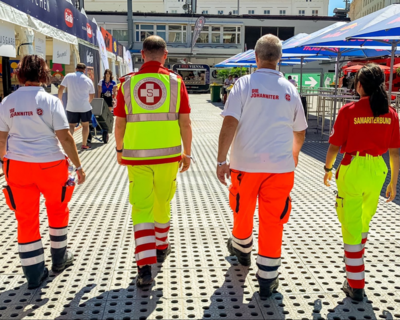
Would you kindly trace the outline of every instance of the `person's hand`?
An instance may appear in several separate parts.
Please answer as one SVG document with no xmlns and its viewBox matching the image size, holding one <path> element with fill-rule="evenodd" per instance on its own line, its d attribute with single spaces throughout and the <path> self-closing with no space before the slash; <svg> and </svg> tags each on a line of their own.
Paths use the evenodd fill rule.
<svg viewBox="0 0 400 320">
<path fill-rule="evenodd" d="M 296 169 L 297 168 L 299 160 L 299 155 L 293 155 L 294 160 L 295 164 Z"/>
<path fill-rule="evenodd" d="M 386 193 L 386 197 L 388 198 L 386 202 L 388 203 L 393 201 L 395 199 L 396 195 L 396 187 L 391 181 L 387 188 Z"/>
<path fill-rule="evenodd" d="M 179 164 L 180 172 L 181 173 L 186 172 L 190 167 L 191 161 L 192 160 L 184 155 L 183 154 L 180 162 Z"/>
<path fill-rule="evenodd" d="M 122 164 L 122 154 L 121 152 L 117 152 L 117 161 L 119 165 L 124 166 L 126 165 L 124 164 Z"/>
<path fill-rule="evenodd" d="M 230 168 L 228 164 L 225 164 L 221 166 L 217 165 L 217 176 L 220 182 L 225 185 L 227 186 L 227 182 L 226 179 L 230 179 Z"/>
<path fill-rule="evenodd" d="M 78 185 L 80 185 L 84 183 L 86 179 L 86 175 L 83 169 L 79 169 L 81 170 L 76 171 L 78 178 Z"/>
<path fill-rule="evenodd" d="M 332 171 L 329 172 L 325 173 L 324 180 L 324 184 L 329 187 L 332 185 L 328 182 L 332 180 L 333 173 L 332 172 Z"/>
</svg>

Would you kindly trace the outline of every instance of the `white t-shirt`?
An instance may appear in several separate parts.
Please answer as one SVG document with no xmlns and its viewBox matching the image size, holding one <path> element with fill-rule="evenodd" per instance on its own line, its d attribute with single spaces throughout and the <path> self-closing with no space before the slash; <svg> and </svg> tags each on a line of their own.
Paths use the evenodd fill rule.
<svg viewBox="0 0 400 320">
<path fill-rule="evenodd" d="M 6 156 L 8 159 L 26 162 L 43 163 L 51 162 L 66 159 L 55 134 L 56 130 L 70 129 L 63 106 L 61 102 L 58 98 L 46 93 L 44 89 L 40 87 L 21 87 L 15 92 L 5 98 L 0 106 L 0 131 L 9 133 L 8 145 Z"/>
<path fill-rule="evenodd" d="M 293 156 L 293 132 L 306 130 L 307 125 L 301 100 L 296 88 L 277 71 L 269 69 L 260 69 L 251 75 L 244 76 L 237 81 L 230 94 L 222 115 L 235 117 L 239 123 L 232 146 L 230 158 L 231 169 L 247 172 L 276 173 L 294 172 L 295 166 Z"/>
<path fill-rule="evenodd" d="M 67 111 L 74 112 L 83 113 L 92 110 L 92 106 L 89 102 L 89 94 L 95 94 L 95 91 L 93 83 L 91 79 L 81 72 L 74 72 L 66 75 L 61 84 L 63 86 L 67 88 L 68 96 L 67 108 L 66 109 Z"/>
</svg>

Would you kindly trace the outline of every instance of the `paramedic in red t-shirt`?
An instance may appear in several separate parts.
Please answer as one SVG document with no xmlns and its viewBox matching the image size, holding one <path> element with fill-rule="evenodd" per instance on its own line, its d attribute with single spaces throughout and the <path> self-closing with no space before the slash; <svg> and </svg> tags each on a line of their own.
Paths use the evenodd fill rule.
<svg viewBox="0 0 400 320">
<path fill-rule="evenodd" d="M 338 191 L 336 205 L 337 214 L 342 226 L 342 232 L 344 244 L 347 278 L 342 289 L 353 299 L 361 302 L 364 298 L 365 270 L 363 259 L 365 246 L 368 234 L 370 222 L 376 211 L 381 192 L 388 173 L 388 169 L 382 157 L 389 149 L 390 157 L 391 179 L 386 192 L 389 202 L 395 200 L 399 169 L 399 157 L 400 139 L 398 114 L 389 105 L 388 97 L 384 87 L 384 74 L 377 64 L 368 64 L 358 71 L 355 81 L 355 87 L 361 98 L 358 102 L 347 104 L 340 110 L 329 141 L 330 145 L 327 155 L 325 167 L 326 174 L 324 180 L 325 185 L 330 186 L 329 181 L 332 177 L 332 168 L 339 151 L 345 154 L 336 175 Z"/>
</svg>

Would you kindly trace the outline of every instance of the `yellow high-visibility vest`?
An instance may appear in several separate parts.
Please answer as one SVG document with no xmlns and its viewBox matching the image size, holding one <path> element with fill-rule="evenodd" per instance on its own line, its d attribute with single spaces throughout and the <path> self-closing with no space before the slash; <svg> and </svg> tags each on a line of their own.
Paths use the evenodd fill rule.
<svg viewBox="0 0 400 320">
<path fill-rule="evenodd" d="M 125 160 L 149 160 L 173 158 L 181 155 L 181 135 L 178 121 L 179 115 L 181 81 L 176 74 L 172 73 L 168 75 L 153 73 L 147 73 L 133 76 L 122 84 L 122 92 L 124 96 L 126 116 L 127 123 L 124 138 L 124 144 L 122 158 Z"/>
</svg>

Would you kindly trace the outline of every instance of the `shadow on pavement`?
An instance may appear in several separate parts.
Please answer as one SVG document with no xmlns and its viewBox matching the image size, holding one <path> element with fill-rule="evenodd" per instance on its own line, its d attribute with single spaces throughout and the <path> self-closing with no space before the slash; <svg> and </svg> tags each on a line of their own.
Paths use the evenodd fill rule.
<svg viewBox="0 0 400 320">
<path fill-rule="evenodd" d="M 327 319 L 334 320 L 348 319 L 352 320 L 365 319 L 379 319 L 375 314 L 374 309 L 372 305 L 372 301 L 371 301 L 366 298 L 362 302 L 358 302 L 354 301 L 348 297 L 339 302 L 337 306 L 333 309 L 328 310 Z M 385 318 L 388 319 L 393 319 L 393 316 Z"/>
</svg>

